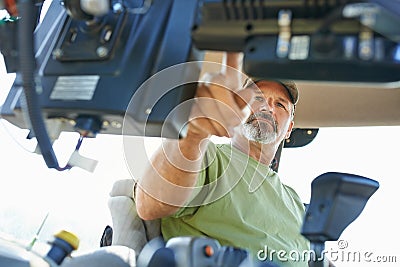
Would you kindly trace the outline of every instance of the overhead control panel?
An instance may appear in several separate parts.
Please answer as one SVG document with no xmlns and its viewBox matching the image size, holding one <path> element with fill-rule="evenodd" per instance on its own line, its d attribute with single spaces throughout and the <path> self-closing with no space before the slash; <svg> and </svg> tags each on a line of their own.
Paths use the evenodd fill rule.
<svg viewBox="0 0 400 267">
<path fill-rule="evenodd" d="M 194 44 L 200 49 L 241 51 L 245 52 L 244 65 L 245 72 L 253 78 L 269 78 L 320 81 L 388 83 L 400 81 L 400 12 L 400 3 L 396 1 L 356 1 L 352 0 L 328 1 L 310 1 L 302 0 L 280 1 L 220 1 L 204 0 L 192 33 Z"/>
</svg>

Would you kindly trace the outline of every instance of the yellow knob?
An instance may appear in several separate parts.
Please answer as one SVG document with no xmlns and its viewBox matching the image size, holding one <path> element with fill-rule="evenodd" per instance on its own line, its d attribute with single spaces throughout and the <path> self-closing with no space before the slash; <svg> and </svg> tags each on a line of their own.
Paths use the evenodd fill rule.
<svg viewBox="0 0 400 267">
<path fill-rule="evenodd" d="M 70 232 L 63 230 L 61 230 L 61 231 L 54 235 L 54 237 L 61 239 L 70 244 L 73 249 L 76 250 L 77 250 L 79 246 L 79 242 L 80 242 L 78 237 L 74 234 Z"/>
</svg>

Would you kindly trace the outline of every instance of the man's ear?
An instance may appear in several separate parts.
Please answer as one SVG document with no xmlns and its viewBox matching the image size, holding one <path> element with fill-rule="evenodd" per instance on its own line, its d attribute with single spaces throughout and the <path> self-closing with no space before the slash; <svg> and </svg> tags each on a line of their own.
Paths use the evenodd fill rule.
<svg viewBox="0 0 400 267">
<path fill-rule="evenodd" d="M 286 131 L 285 139 L 288 139 L 290 137 L 292 130 L 294 126 L 294 121 L 292 120 L 289 125 L 287 132 Z"/>
</svg>

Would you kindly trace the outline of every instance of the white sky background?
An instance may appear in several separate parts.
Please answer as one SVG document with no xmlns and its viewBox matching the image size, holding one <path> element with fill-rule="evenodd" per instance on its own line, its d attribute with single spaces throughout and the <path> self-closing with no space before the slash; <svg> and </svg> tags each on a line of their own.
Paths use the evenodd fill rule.
<svg viewBox="0 0 400 267">
<path fill-rule="evenodd" d="M 396 138 L 400 137 L 400 127 L 361 127 L 355 128 L 321 129 L 314 141 L 304 148 L 296 149 L 285 149 L 282 154 L 280 173 L 283 180 L 294 187 L 305 201 L 310 198 L 311 181 L 319 175 L 328 171 L 351 173 L 367 177 L 379 181 L 380 187 L 375 194 L 371 197 L 362 213 L 342 234 L 339 240 L 344 240 L 349 243 L 347 251 L 373 252 L 373 255 L 396 255 L 399 260 L 398 241 L 400 237 L 398 210 L 398 189 L 400 184 L 398 172 L 400 141 Z M 340 264 L 335 262 L 339 266 L 395 266 L 399 264 L 380 264 L 363 262 L 359 264 L 351 263 Z M 336 242 L 329 242 L 328 247 L 339 251 Z"/>
<path fill-rule="evenodd" d="M 42 157 L 30 152 L 34 150 L 35 140 L 26 140 L 27 130 L 17 128 L 0 118 L 0 232 L 8 234 L 26 243 L 31 240 L 48 212 L 49 216 L 39 237 L 41 242 L 49 241 L 52 235 L 62 229 L 72 231 L 81 238 L 80 250 L 97 248 L 104 228 L 111 220 L 107 204 L 109 192 L 115 180 L 132 178 L 125 164 L 121 136 L 99 135 L 94 139 L 85 139 L 80 151 L 82 155 L 99 161 L 96 170 L 92 173 L 77 168 L 64 172 L 48 169 Z M 335 261 L 336 266 L 397 266 L 400 259 L 399 244 L 400 236 L 398 212 L 399 173 L 400 127 L 360 127 L 362 128 L 321 129 L 315 140 L 306 147 L 298 149 L 284 149 L 279 172 L 283 181 L 295 188 L 305 203 L 309 201 L 311 181 L 320 174 L 330 171 L 347 172 L 378 180 L 381 186 L 367 204 L 361 215 L 343 233 L 340 239 L 348 241 L 347 251 L 371 252 L 375 255 L 397 256 L 397 263 L 359 263 Z M 78 136 L 74 133 L 63 133 L 53 147 L 61 165 L 66 162 L 76 143 Z M 0 59 L 0 105 L 2 104 L 12 83 L 14 75 L 6 74 L 4 65 Z M 157 141 L 146 141 L 150 152 L 158 145 Z M 327 249 L 339 251 L 336 242 L 328 242 Z M 146 155 L 138 155 L 138 160 Z"/>
</svg>

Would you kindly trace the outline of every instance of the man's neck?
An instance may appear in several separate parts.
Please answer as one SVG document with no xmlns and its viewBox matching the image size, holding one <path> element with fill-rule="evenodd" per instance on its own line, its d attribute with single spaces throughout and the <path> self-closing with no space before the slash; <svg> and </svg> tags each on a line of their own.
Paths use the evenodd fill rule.
<svg viewBox="0 0 400 267">
<path fill-rule="evenodd" d="M 242 152 L 249 155 L 252 158 L 256 160 L 265 165 L 270 165 L 274 157 L 278 147 L 275 143 L 268 144 L 264 144 L 254 141 L 250 141 L 241 134 L 236 134 L 232 139 L 232 145 L 238 149 Z"/>
</svg>

